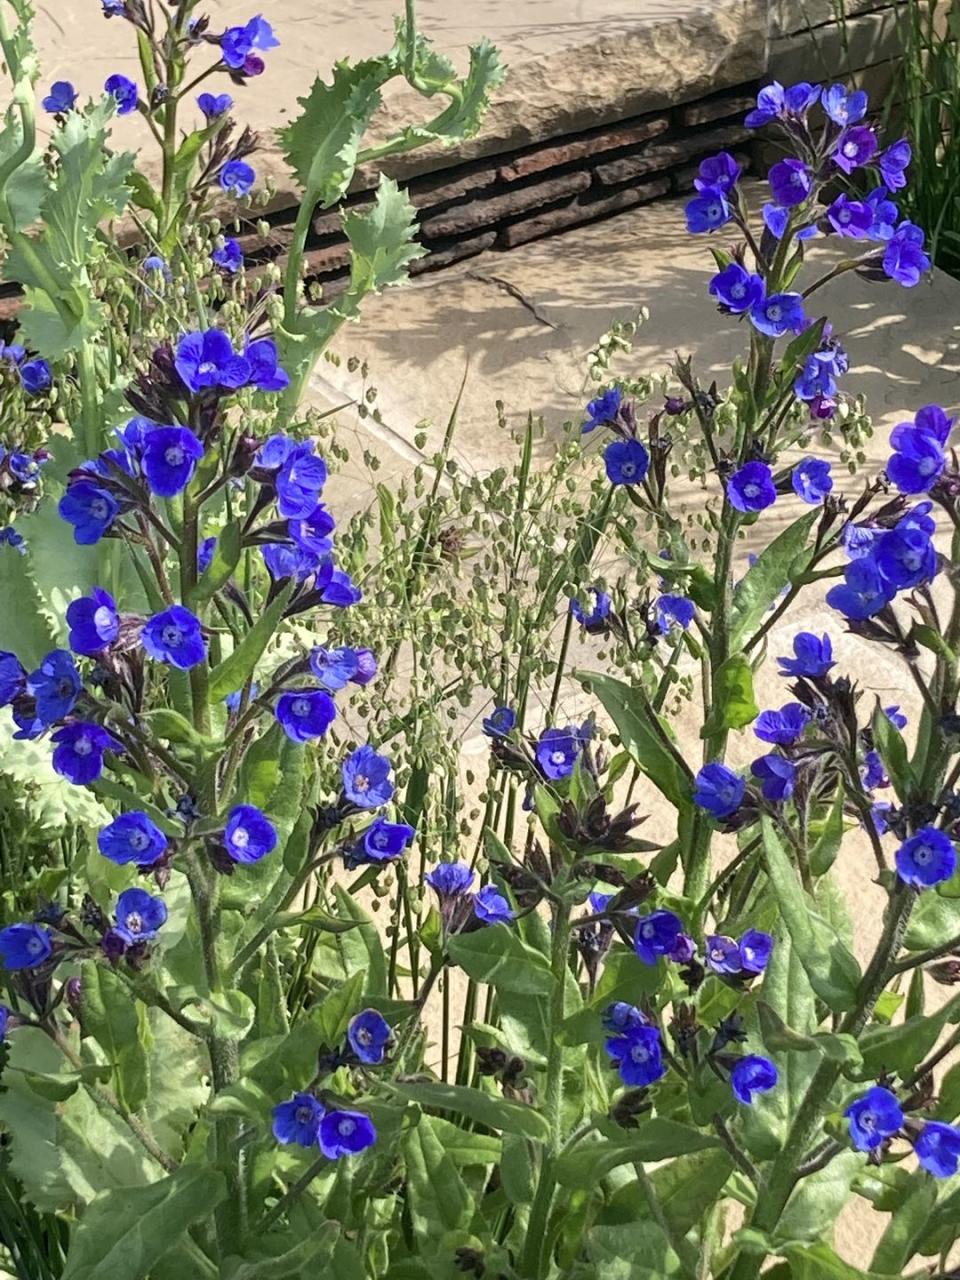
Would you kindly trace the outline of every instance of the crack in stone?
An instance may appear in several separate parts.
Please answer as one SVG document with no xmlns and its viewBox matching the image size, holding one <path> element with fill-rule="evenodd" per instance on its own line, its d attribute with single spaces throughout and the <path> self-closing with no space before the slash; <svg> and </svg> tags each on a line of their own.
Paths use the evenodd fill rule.
<svg viewBox="0 0 960 1280">
<path fill-rule="evenodd" d="M 474 271 L 467 271 L 467 277 L 480 282 L 495 285 L 515 299 L 541 323 L 552 329 L 557 330 L 562 327 L 552 321 L 540 311 L 537 305 L 525 296 L 522 290 L 509 281 L 501 277 L 489 275 Z"/>
</svg>

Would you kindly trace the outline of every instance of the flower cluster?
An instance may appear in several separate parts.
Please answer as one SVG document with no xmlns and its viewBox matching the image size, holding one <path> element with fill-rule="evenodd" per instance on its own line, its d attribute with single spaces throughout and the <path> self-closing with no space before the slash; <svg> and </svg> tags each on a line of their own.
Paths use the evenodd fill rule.
<svg viewBox="0 0 960 1280">
<path fill-rule="evenodd" d="M 921 1123 L 906 1120 L 903 1108 L 895 1093 L 885 1086 L 876 1085 L 853 1101 L 843 1112 L 848 1122 L 850 1138 L 857 1149 L 871 1155 L 887 1148 L 894 1138 L 903 1134 L 909 1138 L 922 1168 L 937 1178 L 949 1178 L 956 1174 L 960 1165 L 960 1129 L 955 1125 L 929 1119 Z"/>
<path fill-rule="evenodd" d="M 459 862 L 441 863 L 424 875 L 424 882 L 436 892 L 439 901 L 441 918 L 448 933 L 468 932 L 475 928 L 510 923 L 516 914 L 509 901 L 493 883 L 485 885 L 475 892 L 471 892 L 476 873 L 468 866 Z"/>
<path fill-rule="evenodd" d="M 311 1093 L 296 1093 L 289 1101 L 277 1104 L 273 1113 L 273 1133 L 278 1142 L 285 1144 L 295 1143 L 306 1148 L 318 1147 L 326 1158 L 333 1160 L 358 1154 L 375 1144 L 377 1136 L 375 1127 L 369 1117 L 362 1113 L 348 1110 L 328 1109 Z"/>
</svg>

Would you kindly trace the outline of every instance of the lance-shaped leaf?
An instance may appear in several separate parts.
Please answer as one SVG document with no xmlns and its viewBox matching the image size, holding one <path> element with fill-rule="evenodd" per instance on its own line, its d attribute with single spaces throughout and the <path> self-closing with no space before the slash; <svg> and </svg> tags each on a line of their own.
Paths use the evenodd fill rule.
<svg viewBox="0 0 960 1280">
<path fill-rule="evenodd" d="M 81 992 L 81 1018 L 84 1029 L 100 1046 L 113 1069 L 117 1096 L 130 1111 L 136 1112 L 146 1099 L 149 1085 L 149 1071 L 146 1046 L 143 1042 L 145 1029 L 140 1016 L 143 1007 L 132 1000 L 128 988 L 121 978 L 105 964 L 87 960 L 83 965 Z"/>
<path fill-rule="evenodd" d="M 807 566 L 808 556 L 803 554 L 810 532 L 821 515 L 820 509 L 816 508 L 805 514 L 783 531 L 762 551 L 734 591 L 731 624 L 731 649 L 735 651 L 747 642 L 767 611 L 776 601 L 782 592 Z"/>
<path fill-rule="evenodd" d="M 742 729 L 751 723 L 760 712 L 754 696 L 753 672 L 749 660 L 741 653 L 733 653 L 714 673 L 714 702 L 710 716 L 701 731 L 701 737 L 706 738 L 728 729 Z"/>
</svg>

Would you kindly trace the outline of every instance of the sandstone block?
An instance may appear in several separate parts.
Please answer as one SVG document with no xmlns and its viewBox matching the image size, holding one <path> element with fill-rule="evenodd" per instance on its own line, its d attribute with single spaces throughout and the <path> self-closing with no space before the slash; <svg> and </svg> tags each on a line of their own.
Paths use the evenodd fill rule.
<svg viewBox="0 0 960 1280">
<path fill-rule="evenodd" d="M 670 188 L 670 178 L 662 177 L 595 199 L 580 196 L 570 204 L 545 212 L 530 219 L 515 223 L 501 230 L 497 241 L 498 247 L 509 249 L 571 227 L 594 221 L 600 218 L 629 209 L 665 194 Z"/>
</svg>

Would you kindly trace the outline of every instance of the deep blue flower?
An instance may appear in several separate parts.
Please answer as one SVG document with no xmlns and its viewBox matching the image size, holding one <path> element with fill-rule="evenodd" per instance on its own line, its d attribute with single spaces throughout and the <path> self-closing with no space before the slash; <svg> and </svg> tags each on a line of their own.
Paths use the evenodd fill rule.
<svg viewBox="0 0 960 1280">
<path fill-rule="evenodd" d="M 271 578 L 279 582 L 293 577 L 296 581 L 304 581 L 320 569 L 320 557 L 304 548 L 286 543 L 261 544 L 260 551 Z"/>
<path fill-rule="evenodd" d="M 38 669 L 27 677 L 27 691 L 35 700 L 37 717 L 47 726 L 69 714 L 82 690 L 82 682 L 72 656 L 68 651 L 59 649 L 51 652 L 43 660 Z"/>
<path fill-rule="evenodd" d="M 280 434 L 269 437 L 259 446 L 254 458 L 254 470 L 266 473 L 271 477 L 275 476 L 292 452 L 298 447 L 298 443 L 294 438 Z"/>
<path fill-rule="evenodd" d="M 710 280 L 709 293 L 716 298 L 723 309 L 733 314 L 742 314 L 761 302 L 765 294 L 765 283 L 761 276 L 748 272 L 739 262 L 732 262 Z"/>
<path fill-rule="evenodd" d="M 129 946 L 155 939 L 159 930 L 167 919 L 167 908 L 162 898 L 151 894 L 140 888 L 134 887 L 126 890 L 119 895 L 115 912 L 118 932 Z"/>
<path fill-rule="evenodd" d="M 71 602 L 66 611 L 66 620 L 69 628 L 68 645 L 74 653 L 89 656 L 98 654 L 111 645 L 119 636 L 119 617 L 114 600 L 110 593 L 99 587 L 95 587 L 91 596 L 79 598 Z"/>
<path fill-rule="evenodd" d="M 648 1018 L 635 1006 L 623 1001 L 612 1002 L 602 1013 L 602 1025 L 606 1030 L 626 1032 L 650 1025 Z"/>
<path fill-rule="evenodd" d="M 877 542 L 874 554 L 875 562 L 883 579 L 888 586 L 896 591 L 915 587 L 935 576 L 937 569 L 937 558 L 935 549 L 929 536 L 923 529 L 899 525 L 895 528 L 884 533 Z"/>
<path fill-rule="evenodd" d="M 350 1019 L 347 1030 L 347 1040 L 354 1053 L 361 1062 L 367 1065 L 378 1065 L 384 1061 L 386 1048 L 392 1036 L 391 1028 L 381 1014 L 373 1009 L 365 1009 Z"/>
<path fill-rule="evenodd" d="M 707 157 L 700 162 L 697 178 L 694 179 L 694 185 L 698 192 L 718 190 L 728 194 L 736 184 L 741 174 L 741 167 L 734 156 L 727 152 L 721 152 L 713 156 Z"/>
<path fill-rule="evenodd" d="M 235 26 L 228 28 L 220 39 L 221 55 L 226 66 L 233 70 L 245 70 L 248 58 L 255 49 L 263 52 L 279 46 L 279 40 L 275 37 L 270 23 L 258 15 L 242 26 Z"/>
<path fill-rule="evenodd" d="M 6 462 L 11 474 L 21 487 L 26 490 L 35 489 L 40 477 L 41 469 L 49 459 L 42 454 L 38 456 L 32 453 L 12 452 L 6 456 Z"/>
<path fill-rule="evenodd" d="M 862 90 L 848 91 L 844 84 L 835 84 L 823 88 L 821 98 L 824 110 L 830 119 L 842 128 L 856 124 L 866 116 L 868 104 L 868 95 Z"/>
<path fill-rule="evenodd" d="M 833 153 L 834 163 L 844 172 L 849 175 L 860 166 L 868 164 L 876 154 L 878 147 L 876 136 L 872 128 L 861 125 L 855 125 L 844 130 L 837 140 Z"/>
<path fill-rule="evenodd" d="M 7 1006 L 0 1004 L 0 1044 L 2 1044 L 6 1038 L 6 1034 L 11 1011 Z"/>
<path fill-rule="evenodd" d="M 724 935 L 707 935 L 704 941 L 704 955 L 707 966 L 714 972 L 722 974 L 738 974 L 742 968 L 740 948 L 737 942 L 731 937 Z"/>
<path fill-rule="evenodd" d="M 753 726 L 756 736 L 763 741 L 777 745 L 792 745 L 801 739 L 812 714 L 808 708 L 797 702 L 791 702 L 776 710 L 767 710 L 760 713 Z"/>
<path fill-rule="evenodd" d="M 879 1086 L 874 1086 L 848 1106 L 843 1113 L 848 1120 L 851 1139 L 857 1149 L 868 1152 L 877 1149 L 885 1138 L 893 1137 L 903 1125 L 904 1115 L 895 1095 L 889 1089 Z"/>
<path fill-rule="evenodd" d="M 616 419 L 620 411 L 622 400 L 622 393 L 620 388 L 615 386 L 605 391 L 598 397 L 590 401 L 586 406 L 587 421 L 582 424 L 581 428 L 582 434 L 587 434 L 598 427 L 612 424 Z"/>
<path fill-rule="evenodd" d="M 584 602 L 577 598 L 572 598 L 569 602 L 569 612 L 589 633 L 606 631 L 612 604 L 609 594 L 595 587 L 588 594 Z"/>
<path fill-rule="evenodd" d="M 394 787 L 390 777 L 392 766 L 388 758 L 379 754 L 368 744 L 364 744 L 351 753 L 343 763 L 341 769 L 344 796 L 360 808 L 371 809 L 387 803 L 393 795 Z"/>
<path fill-rule="evenodd" d="M 275 1105 L 273 1112 L 272 1132 L 277 1141 L 284 1144 L 294 1143 L 306 1147 L 311 1147 L 317 1144 L 320 1123 L 325 1114 L 325 1108 L 312 1094 L 296 1093 L 291 1100 Z"/>
<path fill-rule="evenodd" d="M 27 545 L 26 541 L 20 533 L 11 525 L 0 529 L 0 546 L 9 546 L 15 550 L 21 555 L 27 555 Z"/>
<path fill-rule="evenodd" d="M 884 714 L 891 724 L 896 728 L 900 730 L 904 729 L 908 724 L 908 720 L 907 716 L 901 713 L 899 705 L 892 705 L 884 708 Z"/>
<path fill-rule="evenodd" d="M 786 115 L 798 118 L 805 116 L 809 109 L 820 101 L 821 95 L 821 88 L 808 82 L 799 82 L 784 91 L 784 106 Z"/>
<path fill-rule="evenodd" d="M 905 220 L 899 225 L 887 244 L 882 263 L 884 272 L 903 287 L 915 287 L 919 282 L 920 278 L 930 270 L 931 264 L 930 259 L 924 250 L 925 236 L 922 229 L 909 221 Z"/>
<path fill-rule="evenodd" d="M 262 338 L 246 345 L 244 354 L 250 365 L 250 384 L 260 391 L 266 393 L 282 391 L 289 385 L 289 377 L 285 370 L 279 365 L 276 344 L 272 338 Z"/>
<path fill-rule="evenodd" d="M 794 391 L 798 398 L 810 404 L 812 413 L 820 417 L 824 416 L 822 406 L 826 403 L 832 404 L 837 392 L 837 377 L 848 369 L 846 352 L 838 344 L 832 344 L 808 356 L 794 383 Z M 817 462 L 819 466 L 830 466 L 816 459 L 810 459 L 811 463 Z"/>
<path fill-rule="evenodd" d="M 572 725 L 565 728 L 551 728 L 544 731 L 537 742 L 535 754 L 538 765 L 546 778 L 556 781 L 569 777 L 573 772 L 576 761 L 582 751 L 584 743 L 579 730 Z"/>
<path fill-rule="evenodd" d="M 273 851 L 277 847 L 278 837 L 276 827 L 257 807 L 247 804 L 242 804 L 232 808 L 227 818 L 224 837 L 224 845 L 231 859 L 240 863 L 254 863 Z"/>
<path fill-rule="evenodd" d="M 509 707 L 503 706 L 495 708 L 489 717 L 485 717 L 482 721 L 483 732 L 489 737 L 497 739 L 504 738 L 512 731 L 518 721 L 515 711 Z"/>
<path fill-rule="evenodd" d="M 807 166 L 800 160 L 789 157 L 774 164 L 769 171 L 768 178 L 775 202 L 778 206 L 788 208 L 801 204 L 810 193 L 813 183 L 813 175 Z"/>
<path fill-rule="evenodd" d="M 152 617 L 144 624 L 141 634 L 141 643 L 151 657 L 185 671 L 206 659 L 206 647 L 199 619 L 183 606 L 174 605 Z"/>
<path fill-rule="evenodd" d="M 955 419 L 948 416 L 940 406 L 932 404 L 923 407 L 916 412 L 914 420 L 915 427 L 934 439 L 942 446 L 946 446 L 955 421 Z"/>
<path fill-rule="evenodd" d="M 764 462 L 752 461 L 746 463 L 728 479 L 726 487 L 727 496 L 731 505 L 739 511 L 746 513 L 761 511 L 774 503 L 777 495 L 772 473 L 770 467 Z"/>
<path fill-rule="evenodd" d="M 515 914 L 508 901 L 498 890 L 494 884 L 484 886 L 478 890 L 474 898 L 473 906 L 476 917 L 485 925 L 493 925 L 501 923 L 508 923 L 515 918 Z"/>
<path fill-rule="evenodd" d="M 659 957 L 668 955 L 673 951 L 678 939 L 683 933 L 683 923 L 674 912 L 664 909 L 660 909 L 638 919 L 634 934 L 634 950 L 642 962 L 649 965 L 656 964 Z"/>
<path fill-rule="evenodd" d="M 376 1143 L 376 1129 L 369 1117 L 359 1112 L 340 1110 L 327 1112 L 320 1122 L 318 1139 L 321 1151 L 327 1158 L 335 1160 L 345 1156 L 356 1155 Z"/>
<path fill-rule="evenodd" d="M 756 1094 L 765 1093 L 773 1089 L 777 1085 L 779 1077 L 775 1064 L 768 1058 L 758 1055 L 747 1055 L 737 1060 L 731 1070 L 730 1082 L 732 1091 L 739 1102 L 746 1105 L 751 1105 Z"/>
<path fill-rule="evenodd" d="M 726 193 L 720 187 L 705 187 L 685 205 L 685 213 L 688 231 L 692 234 L 701 234 L 715 231 L 731 220 L 733 216 L 733 210 L 726 197 Z"/>
<path fill-rule="evenodd" d="M 390 861 L 402 856 L 406 851 L 415 836 L 415 829 L 408 824 L 400 822 L 391 822 L 380 815 L 364 832 L 362 841 L 364 853 L 367 859 L 376 862 Z"/>
<path fill-rule="evenodd" d="M 176 349 L 175 366 L 180 378 L 191 392 L 198 393 L 211 389 L 234 390 L 246 384 L 250 374 L 249 361 L 234 351 L 229 335 L 219 329 L 190 332 L 180 338 Z"/>
<path fill-rule="evenodd" d="M 909 423 L 901 423 L 891 431 L 890 441 L 894 451 L 887 463 L 886 470 L 888 477 L 901 493 L 916 494 L 928 491 L 936 482 L 942 473 L 946 464 L 944 451 L 937 439 L 919 426 Z"/>
<path fill-rule="evenodd" d="M 362 687 L 370 683 L 376 676 L 378 669 L 377 659 L 373 651 L 365 647 L 355 650 L 358 664 L 357 670 L 352 678 L 352 682 Z"/>
<path fill-rule="evenodd" d="M 15 343 L 8 343 L 0 340 L 0 361 L 15 365 L 19 364 L 24 358 L 26 353 L 25 349 L 22 345 Z"/>
<path fill-rule="evenodd" d="M 831 588 L 826 597 L 828 604 L 851 620 L 863 620 L 881 611 L 893 598 L 896 592 L 883 577 L 873 556 L 869 555 L 852 561 L 844 568 L 844 583 Z"/>
<path fill-rule="evenodd" d="M 213 560 L 217 545 L 217 536 L 211 536 L 202 540 L 198 546 L 197 555 L 197 565 L 198 573 L 202 574 L 206 572 Z"/>
<path fill-rule="evenodd" d="M 0 707 L 8 705 L 25 691 L 27 674 L 23 666 L 13 652 L 0 650 Z"/>
<path fill-rule="evenodd" d="M 905 172 L 911 162 L 912 152 L 910 144 L 906 138 L 901 138 L 886 148 L 876 160 L 885 186 L 892 191 L 900 190 L 906 186 L 906 179 Z"/>
<path fill-rule="evenodd" d="M 52 372 L 49 364 L 45 359 L 36 358 L 19 364 L 19 375 L 22 386 L 27 393 L 33 395 L 41 394 L 52 386 Z"/>
<path fill-rule="evenodd" d="M 871 205 L 863 201 L 851 200 L 845 193 L 841 193 L 826 210 L 826 217 L 835 231 L 842 236 L 852 238 L 865 238 L 869 236 L 875 220 L 875 210 Z"/>
<path fill-rule="evenodd" d="M 698 772 L 694 780 L 693 798 L 696 805 L 718 819 L 729 817 L 741 806 L 746 790 L 746 781 L 727 766 L 719 762 L 705 764 Z"/>
<path fill-rule="evenodd" d="M 871 209 L 873 216 L 873 220 L 868 234 L 870 239 L 887 241 L 893 237 L 900 218 L 899 209 L 895 203 L 887 198 L 887 189 L 882 186 L 875 189 L 866 196 L 865 202 Z"/>
<path fill-rule="evenodd" d="M 695 615 L 695 606 L 692 600 L 680 595 L 670 594 L 662 594 L 655 603 L 655 613 L 657 628 L 660 634 L 667 635 L 674 626 L 678 626 L 685 630 L 690 626 Z"/>
<path fill-rule="evenodd" d="M 441 900 L 462 897 L 470 888 L 474 879 L 474 872 L 466 864 L 458 862 L 444 862 L 439 864 L 424 876 L 424 882 L 436 891 Z"/>
<path fill-rule="evenodd" d="M 803 501 L 817 506 L 833 490 L 833 479 L 831 473 L 831 464 L 825 460 L 811 457 L 803 460 L 793 470 L 791 480 L 794 491 Z"/>
<path fill-rule="evenodd" d="M 313 442 L 307 441 L 294 447 L 287 455 L 276 476 L 277 504 L 279 514 L 287 519 L 304 520 L 311 516 L 319 503 L 319 497 L 327 478 L 327 467 L 322 458 L 315 454 Z"/>
<path fill-rule="evenodd" d="M 641 1026 L 630 1029 L 625 1035 L 608 1038 L 605 1042 L 605 1049 L 617 1067 L 623 1083 L 630 1087 L 646 1087 L 660 1079 L 667 1072 L 662 1059 L 662 1048 L 659 1030 L 655 1027 Z"/>
<path fill-rule="evenodd" d="M 780 674 L 785 676 L 815 678 L 823 677 L 835 664 L 832 658 L 832 643 L 828 634 L 819 637 L 809 632 L 800 632 L 794 637 L 793 644 L 794 658 L 783 657 L 777 658 Z"/>
<path fill-rule="evenodd" d="M 100 831 L 98 838 L 98 847 L 103 855 L 118 865 L 131 863 L 141 866 L 150 866 L 161 858 L 167 846 L 167 837 L 145 812 L 134 811 L 122 814 Z"/>
<path fill-rule="evenodd" d="M 649 454 L 644 445 L 636 439 L 613 440 L 606 446 L 603 455 L 606 474 L 613 485 L 631 485 L 641 483 L 646 476 L 649 466 Z"/>
<path fill-rule="evenodd" d="M 951 878 L 957 867 L 957 854 L 955 845 L 944 832 L 929 825 L 921 828 L 901 845 L 894 857 L 898 874 L 905 883 L 920 890 L 936 885 Z"/>
<path fill-rule="evenodd" d="M 741 938 L 739 943 L 742 969 L 746 972 L 757 974 L 762 973 L 765 969 L 771 956 L 774 943 L 774 939 L 770 934 L 760 930 L 752 929 L 745 932 Z"/>
<path fill-rule="evenodd" d="M 41 105 L 46 112 L 53 114 L 63 114 L 69 111 L 75 106 L 78 95 L 73 85 L 68 81 L 61 80 L 53 83 L 48 94 L 42 100 Z"/>
<path fill-rule="evenodd" d="M 62 519 L 74 526 L 74 541 L 80 545 L 94 545 L 110 529 L 119 512 L 119 506 L 111 493 L 91 480 L 82 479 L 70 483 L 58 505 L 58 511 Z"/>
<path fill-rule="evenodd" d="M 749 313 L 750 319 L 756 329 L 767 336 L 776 338 L 784 335 L 788 332 L 800 333 L 807 324 L 803 309 L 803 300 L 800 294 L 788 292 L 768 296 L 753 306 Z"/>
<path fill-rule="evenodd" d="M 861 774 L 863 785 L 868 791 L 889 786 L 890 780 L 886 773 L 882 759 L 878 751 L 869 749 L 864 756 L 864 767 Z"/>
<path fill-rule="evenodd" d="M 329 564 L 321 566 L 316 585 L 321 592 L 321 602 L 340 608 L 352 606 L 362 600 L 362 590 L 353 583 L 349 574 Z"/>
<path fill-rule="evenodd" d="M 175 426 L 160 426 L 146 432 L 143 439 L 142 468 L 150 488 L 157 497 L 169 498 L 182 491 L 191 480 L 204 453 L 202 444 L 191 429 Z"/>
<path fill-rule="evenodd" d="M 138 88 L 135 82 L 120 74 L 114 74 L 107 79 L 104 85 L 104 91 L 113 96 L 116 101 L 118 115 L 125 115 L 133 112 L 137 109 L 138 101 Z"/>
<path fill-rule="evenodd" d="M 320 502 L 305 520 L 289 520 L 288 525 L 288 534 L 302 548 L 317 556 L 329 555 L 333 547 L 331 535 L 335 528 L 335 520 L 324 505 Z"/>
<path fill-rule="evenodd" d="M 914 1149 L 921 1167 L 929 1173 L 938 1178 L 949 1178 L 956 1174 L 960 1165 L 960 1128 L 954 1125 L 936 1121 L 926 1121 L 920 1135 L 914 1139 Z"/>
<path fill-rule="evenodd" d="M 248 194 L 252 188 L 256 178 L 255 170 L 246 162 L 239 160 L 231 160 L 222 167 L 218 176 L 219 184 L 224 191 L 238 199 Z"/>
<path fill-rule="evenodd" d="M 51 740 L 56 746 L 52 758 L 52 765 L 56 772 L 76 785 L 86 785 L 99 778 L 103 771 L 105 751 L 121 753 L 124 747 L 116 738 L 100 725 L 90 722 L 75 721 L 67 724 L 53 734 Z"/>
<path fill-rule="evenodd" d="M 116 16 L 124 16 L 126 12 L 125 0 L 101 0 L 102 8 L 104 17 L 109 18 Z"/>
<path fill-rule="evenodd" d="M 34 968 L 44 963 L 52 954 L 52 940 L 50 931 L 35 923 L 18 923 L 0 929 L 0 960 L 6 969 L 11 970 Z"/>
<path fill-rule="evenodd" d="M 358 669 L 358 661 L 356 651 L 348 647 L 329 649 L 318 646 L 312 650 L 309 661 L 312 672 L 326 689 L 332 692 L 342 689 L 352 680 Z"/>
<path fill-rule="evenodd" d="M 243 253 L 239 243 L 235 238 L 226 237 L 222 245 L 217 246 L 211 253 L 212 260 L 218 266 L 229 273 L 236 273 L 243 264 Z"/>
<path fill-rule="evenodd" d="M 142 269 L 145 274 L 158 274 L 168 281 L 172 280 L 172 274 L 164 258 L 158 255 L 150 255 L 143 260 Z"/>
<path fill-rule="evenodd" d="M 785 92 L 783 86 L 775 80 L 772 84 L 761 89 L 758 94 L 756 108 L 745 117 L 744 123 L 747 128 L 760 128 L 778 118 L 782 118 L 786 110 Z"/>
<path fill-rule="evenodd" d="M 233 99 L 229 94 L 225 93 L 217 95 L 207 92 L 197 95 L 197 105 L 208 121 L 215 119 L 229 112 L 233 105 Z"/>
<path fill-rule="evenodd" d="M 796 766 L 789 760 L 775 753 L 771 753 L 754 761 L 751 766 L 751 774 L 760 781 L 763 797 L 772 802 L 780 802 L 789 799 L 793 793 L 796 777 Z"/>
<path fill-rule="evenodd" d="M 792 215 L 789 209 L 779 206 L 771 202 L 767 202 L 762 207 L 761 214 L 765 227 L 776 240 L 782 239 L 790 222 Z M 810 239 L 818 234 L 816 225 L 812 222 L 798 228 L 794 232 L 795 240 L 802 241 Z"/>
<path fill-rule="evenodd" d="M 327 691 L 317 689 L 285 693 L 280 696 L 275 707 L 275 715 L 287 736 L 295 742 L 304 743 L 325 734 L 336 715 L 335 703 Z"/>
</svg>

